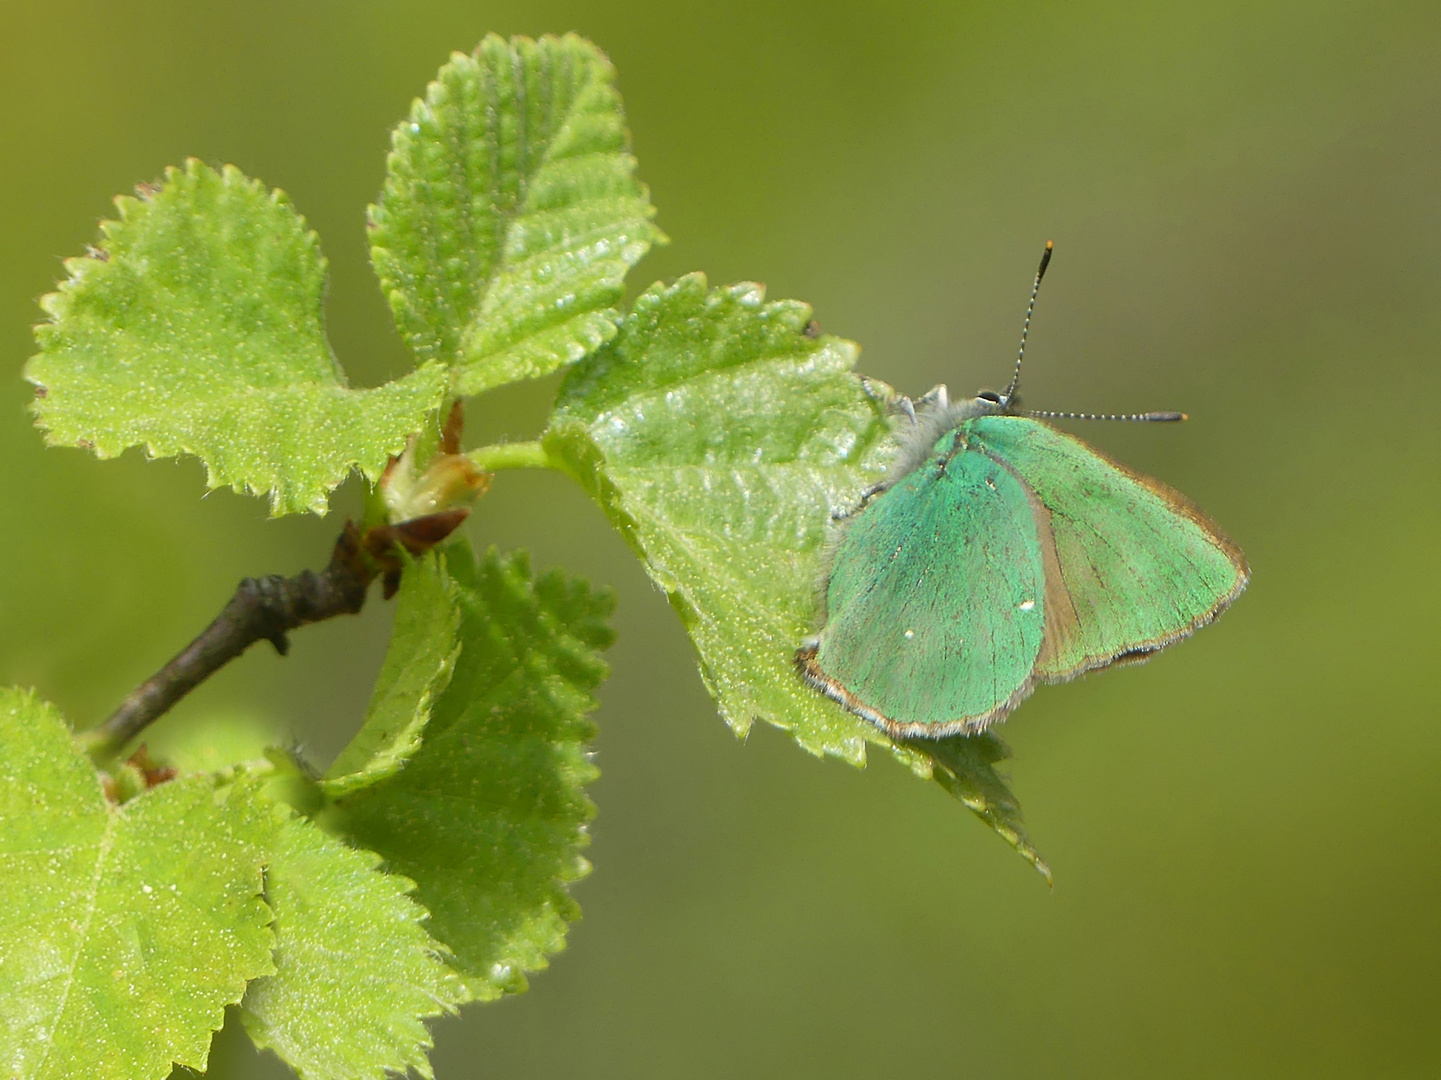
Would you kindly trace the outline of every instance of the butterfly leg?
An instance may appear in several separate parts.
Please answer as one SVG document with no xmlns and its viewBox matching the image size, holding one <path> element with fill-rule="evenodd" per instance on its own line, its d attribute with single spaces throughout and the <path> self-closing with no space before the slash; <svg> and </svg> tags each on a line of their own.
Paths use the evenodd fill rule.
<svg viewBox="0 0 1441 1080">
<path fill-rule="evenodd" d="M 830 517 L 833 522 L 838 522 L 855 515 L 865 508 L 870 500 L 887 489 L 888 482 L 882 481 L 864 490 L 861 494 L 858 501 L 854 506 L 843 509 L 836 509 L 831 512 Z"/>
<path fill-rule="evenodd" d="M 949 408 L 949 393 L 945 384 L 938 384 L 914 402 L 909 396 L 883 392 L 891 389 L 883 384 L 878 385 L 863 374 L 860 379 L 864 391 L 875 400 L 884 400 L 890 408 L 903 414 L 908 418 L 913 429 L 919 426 L 917 406 L 927 412 L 934 410 L 944 411 Z M 830 516 L 832 521 L 840 521 L 859 513 L 874 497 L 887 490 L 891 481 L 881 481 L 862 492 L 856 505 L 852 508 L 833 510 Z"/>
<path fill-rule="evenodd" d="M 858 376 L 863 391 L 870 399 L 882 405 L 891 411 L 898 411 L 914 417 L 914 409 L 910 398 L 897 393 L 895 389 L 885 383 L 865 375 Z"/>
<path fill-rule="evenodd" d="M 915 401 L 904 395 L 892 396 L 888 393 L 884 393 L 866 376 L 860 376 L 863 390 L 874 399 L 885 400 L 890 408 L 906 416 L 913 428 L 918 426 L 917 404 L 924 410 L 935 408 L 943 410 L 949 407 L 949 399 L 947 387 L 943 384 L 939 384 Z"/>
<path fill-rule="evenodd" d="M 895 407 L 907 416 L 913 429 L 918 426 L 917 409 L 918 404 L 923 411 L 945 411 L 949 406 L 948 388 L 943 384 L 938 384 L 920 398 L 914 402 L 908 397 L 901 397 L 895 403 Z"/>
<path fill-rule="evenodd" d="M 945 384 L 938 384 L 920 398 L 918 404 L 927 409 L 934 407 L 943 410 L 949 408 L 949 398 L 948 389 Z"/>
</svg>

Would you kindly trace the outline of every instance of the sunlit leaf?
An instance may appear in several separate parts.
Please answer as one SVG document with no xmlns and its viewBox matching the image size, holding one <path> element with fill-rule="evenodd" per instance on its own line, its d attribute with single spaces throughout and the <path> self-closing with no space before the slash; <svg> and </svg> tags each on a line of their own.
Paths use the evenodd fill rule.
<svg viewBox="0 0 1441 1080">
<path fill-rule="evenodd" d="M 865 741 L 884 742 L 882 735 L 806 687 L 795 675 L 792 658 L 802 637 L 813 629 L 826 528 L 832 512 L 845 507 L 883 473 L 892 445 L 883 405 L 869 397 L 851 370 L 857 350 L 850 342 L 806 335 L 811 310 L 797 302 L 765 303 L 761 287 L 748 284 L 708 291 L 703 277 L 693 274 L 669 288 L 655 287 L 640 297 L 615 342 L 572 373 L 563 387 L 547 444 L 566 459 L 642 553 L 652 577 L 670 594 L 697 646 L 704 676 L 729 725 L 743 735 L 757 716 L 789 729 L 806 749 L 863 762 Z"/>
<path fill-rule="evenodd" d="M 427 1056 L 432 1041 L 423 1020 L 453 1009 L 465 996 L 461 981 L 445 964 L 421 924 L 426 912 L 406 894 L 413 886 L 407 879 L 378 871 L 379 856 L 351 848 L 298 817 L 285 822 L 270 851 L 266 895 L 275 915 L 275 974 L 253 982 L 243 1001 L 242 1020 L 256 1045 L 273 1051 L 304 1080 L 375 1080 L 413 1070 L 424 1078 L 432 1075 Z"/>
<path fill-rule="evenodd" d="M 373 262 L 402 333 L 422 360 L 437 359 L 455 367 L 457 388 L 465 394 L 540 375 L 577 360 L 613 336 L 625 271 L 664 236 L 654 227 L 647 190 L 637 181 L 613 66 L 594 45 L 577 37 L 504 40 L 492 34 L 470 55 L 456 53 L 393 134 L 385 186 L 370 215 Z"/>
<path fill-rule="evenodd" d="M 668 594 L 697 648 L 703 678 L 728 724 L 742 736 L 756 717 L 788 730 L 809 751 L 864 763 L 866 742 L 893 746 L 883 734 L 806 686 L 795 674 L 794 655 L 803 638 L 814 631 L 831 516 L 853 508 L 863 491 L 882 476 L 896 447 L 887 410 L 892 392 L 851 372 L 858 349 L 848 342 L 815 334 L 808 307 L 798 302 L 765 302 L 761 287 L 747 284 L 708 290 L 703 276 L 693 274 L 668 287 L 656 286 L 641 296 L 613 342 L 570 372 L 562 390 L 545 445 L 586 487 L 642 558 L 651 576 Z M 914 770 L 935 777 L 1031 859 L 1014 802 L 990 766 L 1004 753 L 1003 744 L 992 736 L 956 752 L 920 741 L 894 749 Z"/>
<path fill-rule="evenodd" d="M 446 557 L 459 605 L 461 650 L 450 683 L 435 703 L 422 746 L 399 772 L 340 801 L 337 822 L 359 845 L 381 853 L 388 868 L 417 882 L 416 898 L 431 912 L 430 932 L 449 948 L 474 997 L 491 998 L 524 988 L 523 972 L 545 967 L 547 955 L 563 947 L 566 924 L 579 914 L 566 886 L 590 868 L 580 853 L 594 809 L 582 790 L 597 774 L 584 745 L 594 732 L 587 715 L 607 668 L 596 654 L 613 640 L 606 619 L 614 605 L 611 595 L 554 572 L 533 580 L 525 557 L 490 554 L 477 562 L 465 546 L 451 546 Z"/>
<path fill-rule="evenodd" d="M 261 896 L 263 864 L 277 828 L 273 811 L 244 780 L 224 785 L 199 777 L 164 782 L 116 807 L 106 798 L 95 771 L 54 709 L 24 691 L 0 690 L 0 877 L 6 889 L 0 934 L 0 1074 L 17 1079 L 139 1080 L 168 1076 L 173 1061 L 203 1070 L 212 1033 L 223 1025 L 223 1007 L 239 1001 L 248 980 L 272 972 L 270 911 Z"/>
<path fill-rule="evenodd" d="M 102 223 L 100 244 L 87 257 L 67 260 L 68 279 L 41 303 L 51 319 L 35 329 L 41 351 L 28 363 L 25 376 L 37 385 L 34 412 L 51 445 L 83 446 L 106 458 L 138 445 L 152 456 L 196 455 L 205 462 L 209 484 L 270 496 L 273 513 L 325 509 L 327 495 L 355 466 L 373 479 L 438 405 L 446 386 L 444 370 L 434 364 L 376 390 L 350 390 L 328 346 L 321 319 L 326 266 L 315 237 L 284 197 L 228 166 L 219 173 L 193 159 L 137 198 L 118 198 L 119 219 Z"/>
</svg>

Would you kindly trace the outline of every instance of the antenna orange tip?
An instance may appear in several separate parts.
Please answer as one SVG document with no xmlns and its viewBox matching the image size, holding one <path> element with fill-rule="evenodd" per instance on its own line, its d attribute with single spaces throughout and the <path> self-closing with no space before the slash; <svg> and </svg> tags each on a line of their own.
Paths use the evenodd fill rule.
<svg viewBox="0 0 1441 1080">
<path fill-rule="evenodd" d="M 1053 242 L 1049 240 L 1045 243 L 1045 248 L 1048 252 L 1053 249 Z"/>
</svg>

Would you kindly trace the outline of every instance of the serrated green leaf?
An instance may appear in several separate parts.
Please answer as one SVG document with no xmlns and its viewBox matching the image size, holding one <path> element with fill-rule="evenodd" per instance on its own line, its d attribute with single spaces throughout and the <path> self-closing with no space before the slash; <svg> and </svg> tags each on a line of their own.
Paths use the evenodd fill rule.
<svg viewBox="0 0 1441 1080">
<path fill-rule="evenodd" d="M 563 948 L 566 924 L 579 914 L 566 886 L 590 869 L 580 853 L 594 808 L 582 790 L 598 773 L 585 752 L 594 727 L 585 715 L 594 707 L 593 692 L 608 672 L 597 653 L 613 640 L 606 619 L 615 603 L 610 593 L 593 591 L 584 583 L 552 571 L 533 581 L 525 556 L 490 553 L 477 563 L 465 546 L 451 546 L 445 556 L 459 598 L 461 651 L 450 683 L 436 702 L 423 745 L 402 771 L 339 802 L 338 824 L 361 846 L 381 853 L 389 868 L 417 882 L 417 897 L 431 913 L 430 932 L 453 952 L 452 964 L 467 977 L 469 993 L 484 1000 L 525 988 L 522 972 L 546 967 L 547 955 Z"/>
<path fill-rule="evenodd" d="M 275 817 L 246 781 L 221 786 L 204 777 L 165 782 L 117 807 L 107 801 L 96 773 L 53 708 L 25 692 L 4 689 L 0 694 L 0 877 L 5 883 L 6 912 L 0 930 L 0 1073 L 8 1077 L 138 1080 L 169 1075 L 172 1061 L 203 1070 L 212 1032 L 222 1027 L 224 1006 L 238 1002 L 249 979 L 272 973 L 270 911 L 261 897 L 262 867 L 275 830 Z"/>
<path fill-rule="evenodd" d="M 805 750 L 864 764 L 866 742 L 892 746 L 885 735 L 804 685 L 794 672 L 794 651 L 815 625 L 831 515 L 851 509 L 866 488 L 882 476 L 896 447 L 888 414 L 889 388 L 863 381 L 851 371 L 858 349 L 848 341 L 814 336 L 806 304 L 765 301 L 761 286 L 746 284 L 708 290 L 703 275 L 690 275 L 669 287 L 655 286 L 640 297 L 613 341 L 567 375 L 544 445 L 586 487 L 642 558 L 652 578 L 667 592 L 696 646 L 703 679 L 732 730 L 743 736 L 757 717 L 788 730 Z M 914 768 L 936 778 L 1031 859 L 1014 801 L 990 766 L 1005 752 L 1000 741 L 980 740 L 962 752 L 914 744 L 897 750 Z"/>
<path fill-rule="evenodd" d="M 349 847 L 300 818 L 286 820 L 270 853 L 266 895 L 275 915 L 275 974 L 251 983 L 240 1015 L 258 1047 L 272 1050 L 304 1080 L 379 1080 L 389 1073 L 432 1076 L 426 1052 L 432 1044 L 424 1019 L 450 1011 L 465 998 L 461 979 L 438 957 L 436 945 L 423 928 L 424 909 L 407 895 L 414 883 L 378 870 L 379 856 Z"/>
<path fill-rule="evenodd" d="M 448 684 L 458 652 L 459 607 L 453 584 L 434 554 L 407 566 L 399 592 L 390 645 L 375 686 L 363 725 L 332 765 L 321 785 L 328 796 L 336 798 L 395 774 L 418 749 L 435 700 Z"/>
<path fill-rule="evenodd" d="M 571 373 L 564 385 L 547 439 L 548 449 L 564 458 L 642 553 L 651 575 L 671 596 L 695 642 L 705 679 L 731 728 L 743 736 L 756 716 L 788 729 L 808 751 L 863 762 L 865 741 L 885 743 L 883 735 L 806 687 L 794 674 L 793 655 L 817 615 L 817 590 L 829 517 L 882 475 L 893 446 L 883 403 L 868 395 L 851 369 L 858 351 L 850 342 L 806 335 L 811 309 L 797 302 L 764 302 L 761 286 L 745 284 L 708 291 L 703 275 L 690 275 L 668 288 L 656 286 L 641 296 L 615 342 Z"/>
<path fill-rule="evenodd" d="M 384 387 L 350 390 L 327 344 L 321 316 L 326 267 L 315 236 L 285 198 L 227 165 L 220 173 L 193 159 L 138 198 L 118 198 L 119 220 L 102 222 L 100 246 L 88 257 L 67 260 L 68 280 L 41 301 L 51 320 L 35 329 L 41 352 L 29 361 L 25 374 L 38 388 L 33 410 L 51 445 L 78 445 L 110 458 L 133 446 L 144 446 L 151 457 L 196 455 L 206 464 L 209 484 L 270 496 L 272 513 L 325 509 L 327 495 L 355 466 L 373 480 L 438 405 L 447 388 L 444 368 L 432 364 Z"/>
<path fill-rule="evenodd" d="M 637 181 L 613 66 L 598 48 L 577 36 L 503 39 L 490 34 L 471 55 L 456 53 L 393 134 L 387 177 L 378 203 L 370 208 L 372 260 L 402 333 L 421 360 L 438 359 L 454 367 L 458 392 L 468 394 L 545 373 L 579 359 L 613 336 L 624 274 L 663 235 L 651 222 L 654 212 L 644 186 Z"/>
</svg>

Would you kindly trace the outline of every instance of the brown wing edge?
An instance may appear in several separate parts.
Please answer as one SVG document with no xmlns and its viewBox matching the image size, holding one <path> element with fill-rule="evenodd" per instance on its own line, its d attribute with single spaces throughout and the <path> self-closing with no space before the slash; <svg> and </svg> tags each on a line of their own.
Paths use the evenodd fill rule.
<svg viewBox="0 0 1441 1080">
<path fill-rule="evenodd" d="M 1045 603 L 1047 623 L 1037 660 L 1030 675 L 1016 689 L 1007 700 L 985 714 L 972 717 L 964 717 L 938 724 L 896 721 L 859 699 L 848 689 L 821 669 L 818 660 L 818 641 L 809 639 L 797 650 L 794 661 L 799 674 L 805 682 L 847 710 L 878 727 L 894 740 L 935 739 L 983 733 L 992 725 L 1001 722 L 1030 695 L 1042 679 L 1035 673 L 1050 638 L 1052 566 L 1058 567 L 1048 510 L 1042 505 L 1035 491 L 1006 460 L 979 447 L 980 451 L 1012 475 L 1020 484 L 1030 503 L 1041 541 L 1046 585 Z"/>
<path fill-rule="evenodd" d="M 939 739 L 957 735 L 970 735 L 982 733 L 992 724 L 1000 722 L 1032 693 L 1039 681 L 1034 674 L 1019 686 L 1007 700 L 989 712 L 980 716 L 960 718 L 940 724 L 895 721 L 859 699 L 840 683 L 822 671 L 817 660 L 818 645 L 812 640 L 797 650 L 794 661 L 801 678 L 809 685 L 847 710 L 878 727 L 894 740 L 925 739 Z"/>
<path fill-rule="evenodd" d="M 1152 654 L 1188 636 L 1216 619 L 1243 592 L 1251 577 L 1248 562 L 1238 545 L 1188 497 L 1160 481 L 1130 468 L 1078 438 L 1047 424 L 1054 432 L 1069 439 L 1163 500 L 1170 508 L 1195 523 L 1224 554 L 1237 572 L 1231 590 L 1184 628 L 1112 654 L 1090 657 L 1064 673 L 1044 677 L 1038 673 L 1049 652 L 1053 658 L 1058 644 L 1077 619 L 1061 574 L 1050 513 L 1033 488 L 1004 458 L 980 449 L 1017 478 L 1030 499 L 1042 550 L 1046 585 L 1045 596 L 1046 620 L 1041 648 L 1030 677 L 1003 703 L 986 714 L 933 725 L 895 721 L 864 702 L 819 668 L 816 642 L 809 641 L 796 651 L 794 663 L 803 681 L 847 710 L 878 727 L 895 740 L 934 739 L 979 733 L 1002 721 L 1032 693 L 1038 684 L 1066 682 L 1088 672 L 1147 660 Z"/>
<path fill-rule="evenodd" d="M 1194 618 L 1189 625 L 1173 632 L 1132 646 L 1120 652 L 1089 657 L 1067 671 L 1047 676 L 1033 674 L 1033 680 L 1053 684 L 1068 681 L 1092 671 L 1144 661 L 1156 652 L 1187 637 L 1217 619 L 1244 590 L 1250 579 L 1250 569 L 1244 554 L 1219 525 L 1186 496 L 1163 482 L 1134 470 L 1078 438 L 1047 424 L 1057 434 L 1075 443 L 1158 497 L 1177 513 L 1191 521 L 1222 551 L 1236 572 L 1232 588 L 1206 611 Z M 1022 477 L 1017 477 L 1031 495 L 1042 545 L 1046 585 L 1046 625 L 1035 671 L 1039 671 L 1045 658 L 1055 656 L 1059 642 L 1077 620 L 1059 569 L 1049 511 Z"/>
</svg>

